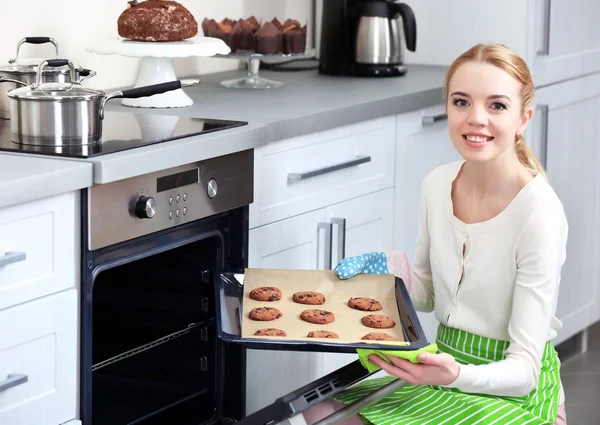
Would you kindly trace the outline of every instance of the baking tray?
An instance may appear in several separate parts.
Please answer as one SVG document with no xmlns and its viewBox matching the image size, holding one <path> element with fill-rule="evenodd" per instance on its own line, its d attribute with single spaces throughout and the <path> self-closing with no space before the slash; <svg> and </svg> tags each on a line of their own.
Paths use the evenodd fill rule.
<svg viewBox="0 0 600 425">
<path fill-rule="evenodd" d="M 363 348 L 387 350 L 412 351 L 420 349 L 428 345 L 426 338 L 404 283 L 401 278 L 395 277 L 395 289 L 396 303 L 401 323 L 404 339 L 409 345 L 395 345 L 373 342 L 342 343 L 320 339 L 312 341 L 303 340 L 242 337 L 243 298 L 244 300 L 243 274 L 224 273 L 218 276 L 215 289 L 218 337 L 227 342 L 241 344 L 251 349 L 295 351 L 303 351 L 347 353 L 356 353 L 356 349 Z"/>
</svg>

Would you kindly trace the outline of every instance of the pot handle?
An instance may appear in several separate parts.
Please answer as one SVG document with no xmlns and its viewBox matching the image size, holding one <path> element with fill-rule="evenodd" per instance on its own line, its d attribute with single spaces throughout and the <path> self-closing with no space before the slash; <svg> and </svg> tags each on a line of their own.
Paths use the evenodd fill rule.
<svg viewBox="0 0 600 425">
<path fill-rule="evenodd" d="M 21 86 L 27 86 L 27 84 L 21 81 L 4 77 L 0 77 L 0 83 L 4 83 L 8 82 L 15 83 Z"/>
<path fill-rule="evenodd" d="M 176 80 L 168 82 L 145 86 L 114 92 L 107 95 L 103 99 L 100 113 L 103 120 L 105 105 L 109 100 L 119 98 L 134 98 L 147 97 L 183 88 L 184 87 L 195 86 L 201 82 L 197 79 L 187 79 L 185 80 Z"/>
<path fill-rule="evenodd" d="M 39 65 L 36 76 L 36 80 L 35 87 L 39 87 L 41 83 L 42 72 L 44 67 L 48 66 L 49 67 L 59 67 L 67 65 L 70 70 L 71 80 L 72 82 L 76 81 L 75 72 L 73 63 L 66 59 L 50 59 L 42 61 Z"/>
<path fill-rule="evenodd" d="M 54 45 L 56 53 L 56 58 L 59 58 L 59 52 L 58 43 L 53 38 L 49 37 L 25 37 L 18 42 L 16 55 L 15 58 L 11 58 L 8 63 L 13 63 L 17 62 L 21 46 L 26 43 L 31 44 L 40 44 L 51 43 Z"/>
<path fill-rule="evenodd" d="M 93 77 L 98 74 L 95 71 L 87 69 L 82 69 L 79 73 L 79 78 L 78 83 L 81 83 Z"/>
</svg>

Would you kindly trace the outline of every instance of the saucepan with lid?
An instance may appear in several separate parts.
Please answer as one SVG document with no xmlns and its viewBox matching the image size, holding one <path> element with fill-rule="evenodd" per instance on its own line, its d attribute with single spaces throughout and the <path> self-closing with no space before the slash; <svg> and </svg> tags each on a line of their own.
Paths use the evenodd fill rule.
<svg viewBox="0 0 600 425">
<path fill-rule="evenodd" d="M 11 58 L 8 64 L 0 67 L 0 110 L 0 118 L 5 119 L 10 119 L 8 96 L 5 94 L 9 91 L 19 87 L 35 83 L 37 76 L 37 72 L 39 65 L 44 59 L 34 58 L 19 58 L 20 50 L 23 44 L 41 44 L 50 43 L 54 45 L 56 53 L 56 58 L 60 58 L 59 55 L 58 44 L 52 37 L 27 37 L 20 40 L 17 46 L 17 52 L 15 58 Z M 80 83 L 96 75 L 95 71 L 85 69 L 80 66 L 75 66 L 74 79 L 72 76 L 70 69 L 66 66 L 59 67 L 47 68 L 43 71 L 42 78 L 42 83 L 48 83 L 55 82 L 66 83 L 76 81 Z"/>
<path fill-rule="evenodd" d="M 43 68 L 49 67 L 68 66 L 73 78 L 75 73 L 73 63 L 64 59 L 50 59 L 42 62 L 38 68 L 36 81 L 33 85 L 14 89 L 8 92 L 11 118 L 11 137 L 13 142 L 32 145 L 69 146 L 94 144 L 101 140 L 102 126 L 105 104 L 112 99 L 121 98 L 137 98 L 150 96 L 198 84 L 200 80 L 178 80 L 114 92 L 107 94 L 102 90 L 84 87 L 77 82 L 65 83 L 42 83 Z"/>
</svg>

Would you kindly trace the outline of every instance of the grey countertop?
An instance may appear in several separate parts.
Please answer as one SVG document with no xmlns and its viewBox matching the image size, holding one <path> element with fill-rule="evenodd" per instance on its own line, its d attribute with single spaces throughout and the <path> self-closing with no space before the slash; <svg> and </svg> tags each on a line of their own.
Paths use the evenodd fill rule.
<svg viewBox="0 0 600 425">
<path fill-rule="evenodd" d="M 28 156 L 0 153 L 0 207 L 64 192 L 97 184 L 101 184 L 230 153 L 258 147 L 267 143 L 385 116 L 411 111 L 441 103 L 445 67 L 411 65 L 407 74 L 399 78 L 370 78 L 336 77 L 319 75 L 316 70 L 289 72 L 261 71 L 259 76 L 285 82 L 283 88 L 264 90 L 249 90 L 227 89 L 220 85 L 221 81 L 245 76 L 244 70 L 199 76 L 202 84 L 185 90 L 194 99 L 194 105 L 187 108 L 161 109 L 136 109 L 135 113 L 147 113 L 245 121 L 248 125 L 231 129 L 82 160 L 57 159 L 35 155 Z M 108 110 L 132 111 L 115 101 L 108 103 Z"/>
<path fill-rule="evenodd" d="M 17 154 L 2 154 L 0 156 L 0 208 L 23 203 L 88 187 L 92 185 L 92 164 L 82 162 L 57 159 L 51 159 L 34 155 L 28 156 Z"/>
</svg>

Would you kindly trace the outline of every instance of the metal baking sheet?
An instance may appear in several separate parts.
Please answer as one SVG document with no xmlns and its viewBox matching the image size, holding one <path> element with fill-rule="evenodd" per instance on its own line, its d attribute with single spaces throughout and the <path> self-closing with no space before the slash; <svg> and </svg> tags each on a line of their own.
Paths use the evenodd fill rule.
<svg viewBox="0 0 600 425">
<path fill-rule="evenodd" d="M 372 283 L 379 281 L 368 275 L 360 275 L 348 280 L 338 280 L 333 271 L 277 270 L 250 269 L 263 279 L 264 284 L 260 284 L 256 281 L 248 280 L 248 289 L 244 289 L 245 278 L 243 274 L 226 273 L 219 276 L 216 283 L 217 328 L 219 337 L 225 341 L 242 344 L 248 348 L 272 350 L 332 352 L 356 352 L 356 348 L 369 348 L 391 350 L 416 350 L 424 347 L 428 344 L 407 291 L 402 280 L 391 275 L 383 275 L 379 280 L 391 279 L 391 299 L 383 292 L 377 292 L 375 285 L 365 286 L 368 280 Z M 283 292 L 283 300 L 273 303 L 261 303 L 270 306 L 279 308 L 287 319 L 286 331 L 288 337 L 257 337 L 250 335 L 254 330 L 243 331 L 249 311 L 258 304 L 247 296 L 251 286 L 278 286 Z M 396 332 L 400 332 L 407 345 L 393 345 L 375 341 L 361 341 L 359 336 L 380 330 L 364 327 L 359 318 L 367 314 L 378 314 L 382 312 L 363 312 L 350 309 L 346 304 L 351 293 L 355 296 L 364 296 L 378 299 L 389 313 L 389 303 L 393 301 L 394 317 L 399 319 Z M 299 311 L 316 308 L 334 312 L 337 321 L 342 327 L 318 325 L 314 326 L 299 320 Z M 331 303 L 318 306 L 296 304 L 291 301 L 292 292 L 288 289 L 289 285 L 298 291 L 321 290 Z M 340 339 L 321 339 L 305 338 L 308 327 L 312 330 L 325 329 L 333 331 L 340 335 Z M 278 319 L 274 321 L 256 322 L 251 325 L 257 328 L 282 328 L 283 322 L 277 323 Z M 278 285 L 266 283 L 263 272 L 268 272 L 272 278 L 280 279 Z M 336 288 L 329 288 L 332 283 L 350 291 L 339 291 L 340 296 L 335 296 Z M 354 333 L 341 335 L 341 329 L 350 329 L 355 328 Z M 369 288 L 360 293 L 354 293 L 358 287 Z M 391 334 L 388 328 L 382 331 Z M 354 326 L 347 323 L 354 322 Z"/>
</svg>

